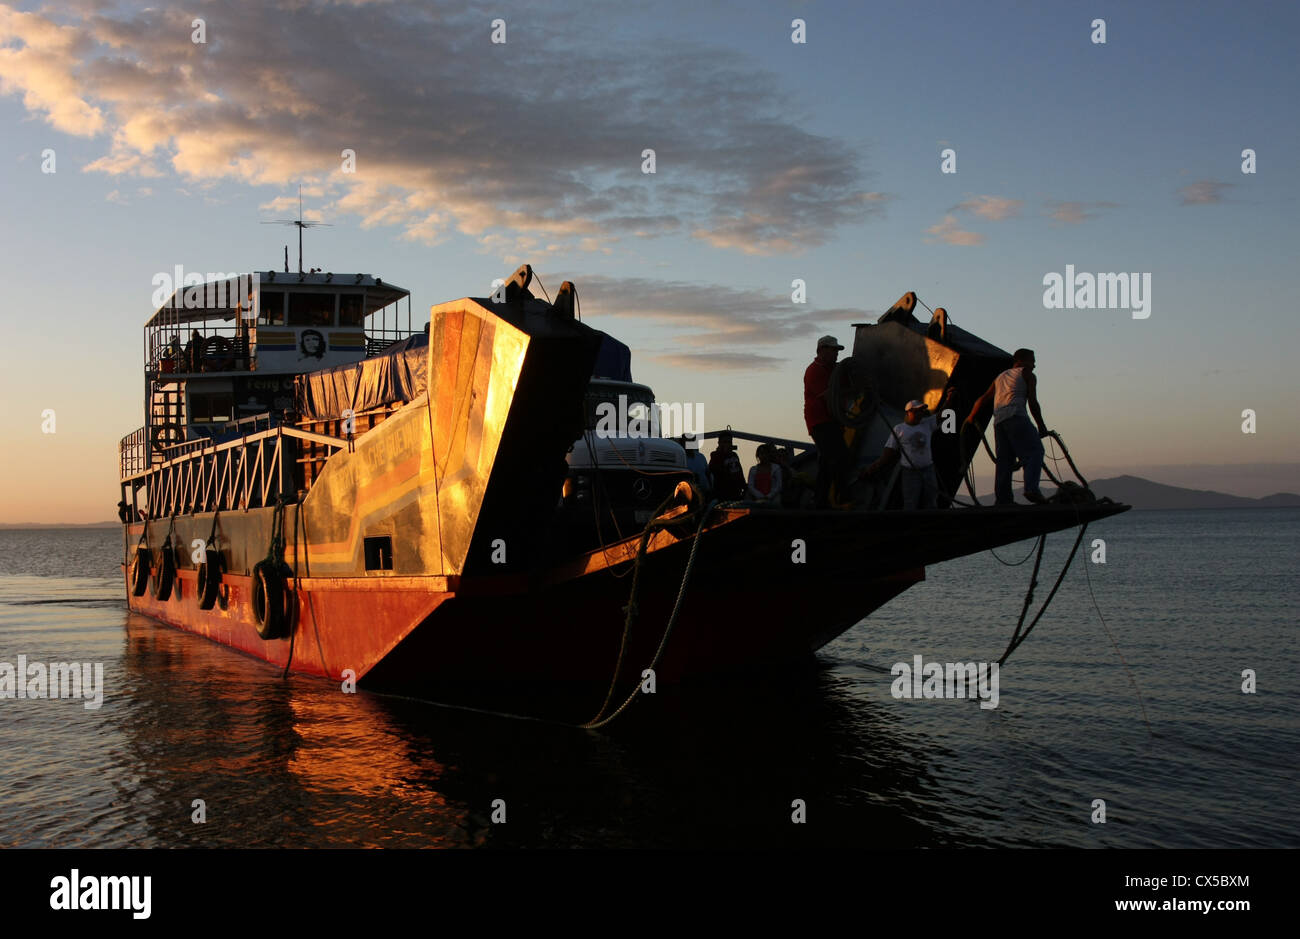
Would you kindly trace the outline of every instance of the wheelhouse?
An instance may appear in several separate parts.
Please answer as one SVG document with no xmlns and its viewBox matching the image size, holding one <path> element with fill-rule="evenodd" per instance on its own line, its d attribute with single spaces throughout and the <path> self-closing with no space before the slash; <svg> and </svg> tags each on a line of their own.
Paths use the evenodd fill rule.
<svg viewBox="0 0 1300 939">
<path fill-rule="evenodd" d="M 122 483 L 203 443 L 228 440 L 279 424 L 293 408 L 295 375 L 367 359 L 413 334 L 409 291 L 368 274 L 284 273 L 271 271 L 232 276 L 214 274 L 177 288 L 150 316 L 143 331 L 145 424 L 122 440 L 119 447 Z"/>
</svg>

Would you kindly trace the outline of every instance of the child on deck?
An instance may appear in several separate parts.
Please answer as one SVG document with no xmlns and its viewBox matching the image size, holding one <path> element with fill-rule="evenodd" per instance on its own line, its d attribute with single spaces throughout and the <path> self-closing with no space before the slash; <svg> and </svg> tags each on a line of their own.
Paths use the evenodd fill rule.
<svg viewBox="0 0 1300 939">
<path fill-rule="evenodd" d="M 782 476 L 780 467 L 773 462 L 771 448 L 768 444 L 761 444 L 755 452 L 759 462 L 749 471 L 747 493 L 750 500 L 766 504 L 779 505 L 781 496 Z"/>
</svg>

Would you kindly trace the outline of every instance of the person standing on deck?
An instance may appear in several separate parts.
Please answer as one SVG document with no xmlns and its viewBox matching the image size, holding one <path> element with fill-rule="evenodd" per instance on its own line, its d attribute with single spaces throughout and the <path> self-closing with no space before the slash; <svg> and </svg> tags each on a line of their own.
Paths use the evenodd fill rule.
<svg viewBox="0 0 1300 939">
<path fill-rule="evenodd" d="M 738 500 L 744 496 L 746 487 L 746 478 L 738 455 L 734 446 L 731 433 L 723 431 L 718 438 L 718 446 L 711 455 L 708 468 L 712 482 L 715 497 L 720 501 Z"/>
<path fill-rule="evenodd" d="M 808 431 L 817 446 L 818 468 L 815 492 L 815 508 L 830 508 L 829 496 L 831 485 L 835 484 L 838 497 L 843 499 L 846 492 L 844 480 L 850 458 L 844 439 L 844 428 L 832 417 L 828 399 L 830 377 L 839 353 L 843 348 L 832 335 L 819 338 L 815 360 L 806 368 L 804 376 L 804 415 Z"/>
<path fill-rule="evenodd" d="M 894 426 L 880 458 L 862 471 L 861 477 L 868 478 L 902 460 L 901 481 L 903 509 L 937 509 L 938 483 L 931 448 L 932 439 L 937 430 L 935 415 L 927 415 L 927 407 L 921 399 L 915 399 L 906 404 L 905 421 Z M 950 399 L 955 389 L 950 388 L 941 401 L 939 407 L 943 408 Z"/>
<path fill-rule="evenodd" d="M 713 484 L 708 462 L 701 451 L 699 444 L 693 434 L 687 433 L 678 439 L 686 454 L 687 469 L 694 473 L 698 485 L 706 499 L 712 494 Z"/>
<path fill-rule="evenodd" d="M 1000 374 L 974 405 L 965 422 L 971 425 L 987 404 L 992 400 L 996 451 L 995 496 L 997 505 L 1013 505 L 1012 476 L 1015 462 L 1018 457 L 1024 466 L 1024 495 L 1029 502 L 1041 504 L 1047 502 L 1038 489 L 1044 456 L 1044 449 L 1040 438 L 1050 434 L 1042 417 L 1036 393 L 1035 355 L 1032 350 L 1021 348 L 1014 353 L 1012 368 Z M 1037 434 L 1030 420 L 1030 413 L 1037 428 Z"/>
</svg>

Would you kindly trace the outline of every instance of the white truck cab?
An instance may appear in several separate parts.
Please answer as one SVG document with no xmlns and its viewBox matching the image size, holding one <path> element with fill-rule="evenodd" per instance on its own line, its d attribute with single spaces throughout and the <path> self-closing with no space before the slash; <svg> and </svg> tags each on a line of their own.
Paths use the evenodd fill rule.
<svg viewBox="0 0 1300 939">
<path fill-rule="evenodd" d="M 657 436 L 660 430 L 653 392 L 647 385 L 593 377 L 586 396 L 586 429 L 566 457 L 569 467 L 563 493 L 562 510 L 589 515 L 602 543 L 638 533 L 681 480 L 694 479 L 687 467 L 685 449 L 675 441 Z"/>
</svg>

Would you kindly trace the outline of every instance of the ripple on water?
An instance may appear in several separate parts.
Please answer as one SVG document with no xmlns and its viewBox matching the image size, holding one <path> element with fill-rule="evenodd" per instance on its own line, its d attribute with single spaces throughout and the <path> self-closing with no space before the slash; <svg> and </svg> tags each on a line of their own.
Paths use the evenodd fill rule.
<svg viewBox="0 0 1300 939">
<path fill-rule="evenodd" d="M 1296 675 L 1294 547 L 1300 514 L 1283 512 L 1261 532 L 1257 513 L 1219 513 L 1132 513 L 1096 526 L 1108 544 L 1108 564 L 1091 567 L 1091 594 L 1079 560 L 1051 609 L 1001 672 L 999 708 L 987 711 L 968 701 L 905 701 L 891 697 L 894 662 L 994 660 L 1001 652 L 1018 616 L 1029 567 L 1005 568 L 984 554 L 933 568 L 924 582 L 828 646 L 817 667 L 778 677 L 685 691 L 665 689 L 601 736 L 367 694 L 343 695 L 333 683 L 280 677 L 263 663 L 125 612 L 121 599 L 119 532 L 0 533 L 0 660 L 101 661 L 106 695 L 98 711 L 74 701 L 0 701 L 0 846 L 680 846 L 939 846 L 984 845 L 1210 847 L 1298 846 L 1295 786 L 1300 739 L 1296 688 L 1263 677 L 1259 695 L 1241 694 L 1241 670 L 1253 666 L 1263 675 Z M 1051 540 L 1043 567 L 1046 584 L 1069 547 Z M 796 797 L 809 806 L 808 826 L 788 823 Z M 492 804 L 505 799 L 510 825 L 492 825 Z M 1107 825 L 1091 824 L 1093 799 L 1106 800 Z M 196 798 L 206 805 L 206 824 L 191 821 Z M 1027 545 L 1000 552 L 1018 559 Z"/>
</svg>

